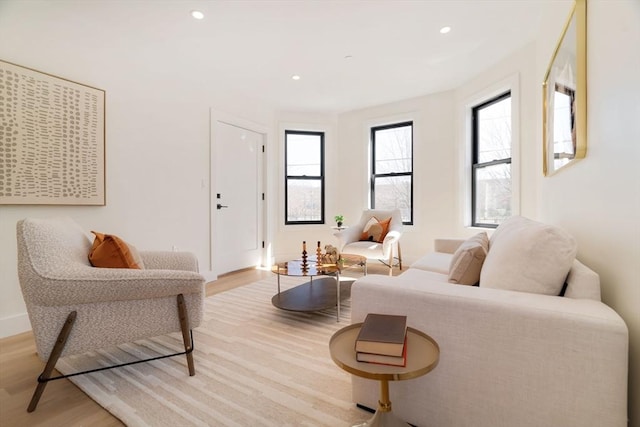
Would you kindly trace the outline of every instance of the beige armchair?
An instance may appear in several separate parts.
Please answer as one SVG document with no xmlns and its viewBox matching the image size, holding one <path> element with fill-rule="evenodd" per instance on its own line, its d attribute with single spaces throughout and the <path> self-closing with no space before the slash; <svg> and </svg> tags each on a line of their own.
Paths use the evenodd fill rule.
<svg viewBox="0 0 640 427">
<path fill-rule="evenodd" d="M 71 218 L 25 219 L 17 222 L 18 272 L 21 289 L 35 338 L 38 355 L 46 364 L 28 408 L 29 413 L 35 409 L 48 381 L 70 376 L 51 376 L 58 358 L 67 355 L 78 354 L 144 338 L 175 332 L 182 332 L 185 352 L 161 356 L 153 359 L 185 354 L 190 376 L 195 374 L 192 352 L 193 348 L 191 329 L 198 326 L 202 320 L 204 296 L 204 279 L 197 271 L 197 260 L 194 255 L 182 252 L 139 252 L 146 269 L 94 268 L 87 259 L 92 243 L 91 238 Z M 117 367 L 126 365 L 122 364 L 81 373 Z"/>
<path fill-rule="evenodd" d="M 402 259 L 399 241 L 402 235 L 403 226 L 401 214 L 400 210 L 377 210 L 373 209 L 364 211 L 358 223 L 334 234 L 339 239 L 339 244 L 338 249 L 340 253 L 345 253 L 363 256 L 369 259 L 377 259 L 381 261 L 389 267 L 389 275 L 392 275 L 393 267 L 397 265 L 402 271 Z M 364 228 L 369 221 L 373 217 L 380 221 L 391 218 L 388 231 L 382 242 L 360 240 Z"/>
</svg>

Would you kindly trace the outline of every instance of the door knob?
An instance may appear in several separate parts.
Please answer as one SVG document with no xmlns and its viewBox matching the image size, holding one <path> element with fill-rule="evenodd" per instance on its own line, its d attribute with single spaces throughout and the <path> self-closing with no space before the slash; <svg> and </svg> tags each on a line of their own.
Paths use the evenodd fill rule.
<svg viewBox="0 0 640 427">
<path fill-rule="evenodd" d="M 217 209 L 219 210 L 223 208 L 228 208 L 228 206 L 224 205 L 218 203 L 217 205 Z"/>
</svg>

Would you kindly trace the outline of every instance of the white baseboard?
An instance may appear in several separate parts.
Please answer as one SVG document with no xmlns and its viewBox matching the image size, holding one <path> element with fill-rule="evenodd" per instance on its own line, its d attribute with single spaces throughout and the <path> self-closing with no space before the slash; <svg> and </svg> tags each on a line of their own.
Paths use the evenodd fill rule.
<svg viewBox="0 0 640 427">
<path fill-rule="evenodd" d="M 202 272 L 201 270 L 200 274 L 205 278 L 205 282 L 207 283 L 217 280 L 217 275 L 215 272 L 211 271 L 206 271 Z"/>
<path fill-rule="evenodd" d="M 11 316 L 0 319 L 0 338 L 4 338 L 32 330 L 30 323 L 27 313 Z"/>
</svg>

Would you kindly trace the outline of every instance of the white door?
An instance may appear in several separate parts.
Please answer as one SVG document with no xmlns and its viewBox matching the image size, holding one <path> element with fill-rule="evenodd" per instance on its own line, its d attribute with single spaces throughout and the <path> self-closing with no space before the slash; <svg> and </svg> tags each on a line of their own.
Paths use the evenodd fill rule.
<svg viewBox="0 0 640 427">
<path fill-rule="evenodd" d="M 211 241 L 212 245 L 212 269 L 218 275 L 237 270 L 261 265 L 262 249 L 262 180 L 263 134 L 238 126 L 217 120 L 213 125 L 213 140 L 212 153 L 215 157 L 212 162 L 215 176 L 212 191 L 212 211 L 213 221 Z"/>
</svg>

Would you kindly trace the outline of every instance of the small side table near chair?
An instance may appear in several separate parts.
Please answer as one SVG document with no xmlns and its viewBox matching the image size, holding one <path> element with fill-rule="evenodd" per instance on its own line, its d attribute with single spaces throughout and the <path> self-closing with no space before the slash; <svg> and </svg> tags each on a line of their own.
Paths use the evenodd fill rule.
<svg viewBox="0 0 640 427">
<path fill-rule="evenodd" d="M 409 424 L 401 420 L 393 413 L 389 392 L 389 381 L 409 380 L 426 374 L 435 368 L 439 361 L 440 350 L 436 341 L 425 333 L 410 327 L 407 328 L 407 359 L 405 367 L 359 362 L 356 359 L 355 342 L 363 323 L 356 323 L 338 330 L 332 337 L 329 343 L 330 353 L 333 360 L 339 367 L 352 374 L 361 377 L 380 381 L 380 397 L 377 409 L 373 417 L 368 421 L 356 425 L 359 427 L 372 426 L 381 427 L 407 427 Z"/>
</svg>

